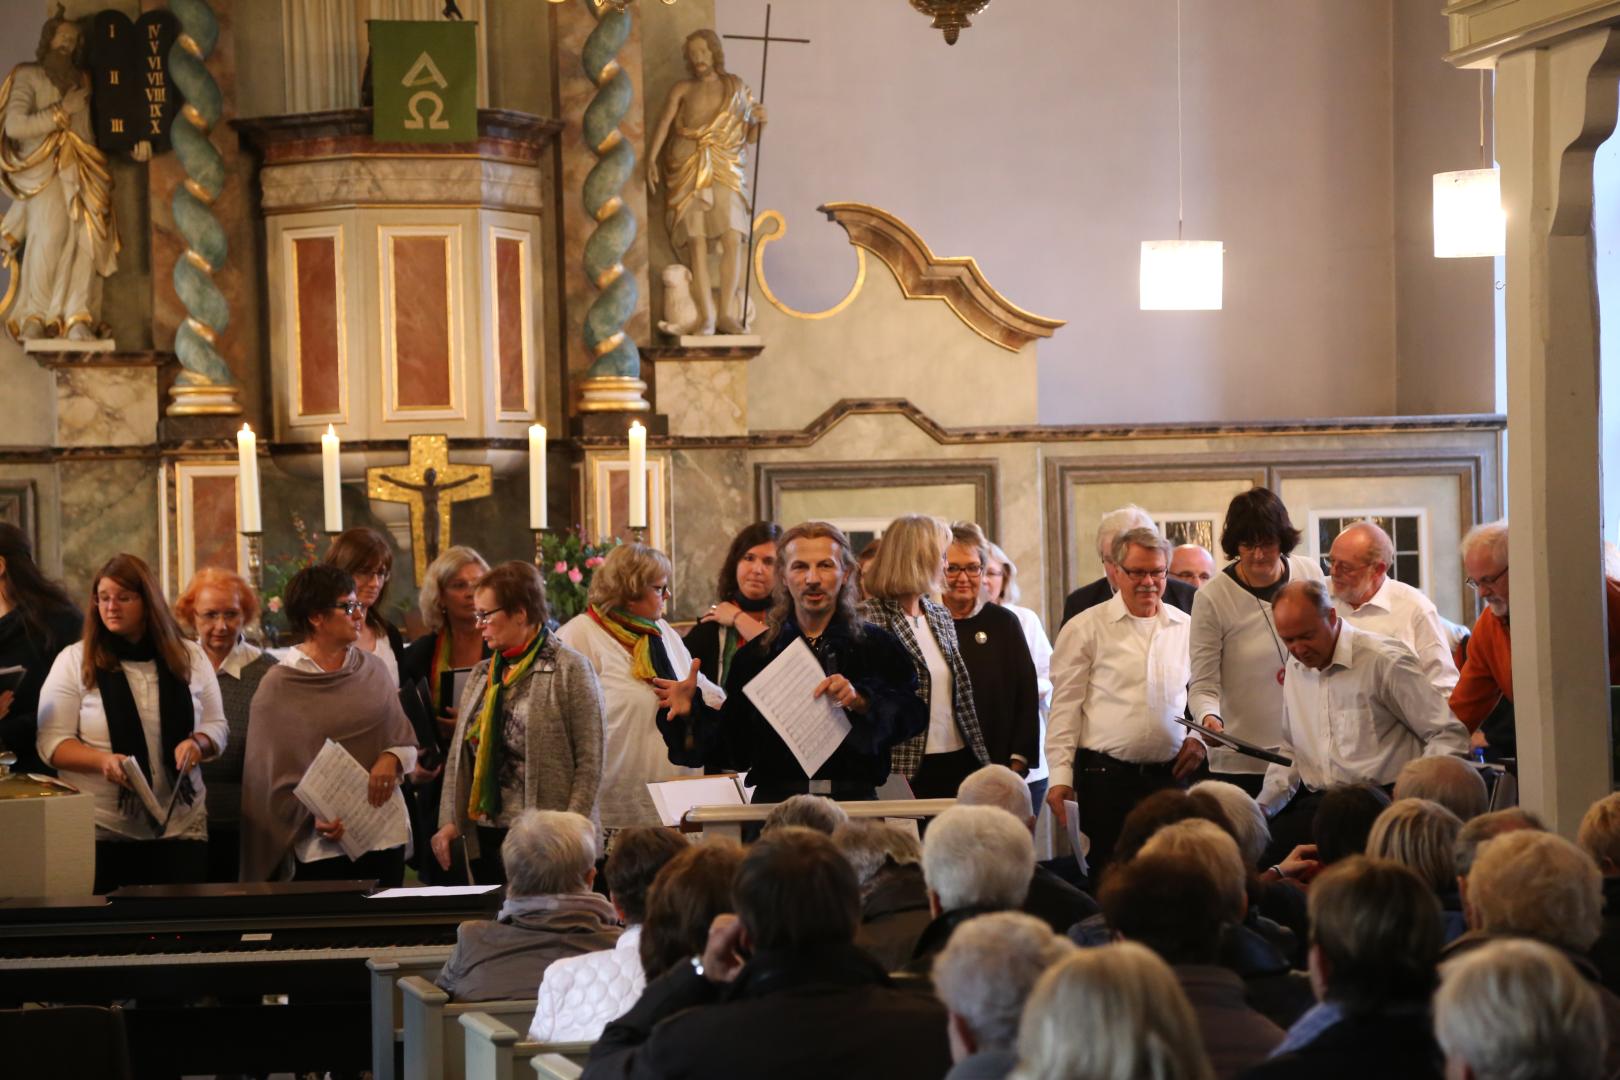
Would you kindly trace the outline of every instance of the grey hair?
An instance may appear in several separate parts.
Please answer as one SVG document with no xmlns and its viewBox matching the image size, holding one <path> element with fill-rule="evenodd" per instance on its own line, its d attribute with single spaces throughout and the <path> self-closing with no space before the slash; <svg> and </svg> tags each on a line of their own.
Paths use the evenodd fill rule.
<svg viewBox="0 0 1620 1080">
<path fill-rule="evenodd" d="M 1257 868 L 1270 842 L 1271 836 L 1267 819 L 1256 800 L 1240 787 L 1230 782 L 1214 780 L 1203 780 L 1189 787 L 1189 794 L 1203 792 L 1217 801 L 1231 826 L 1247 869 Z"/>
<path fill-rule="evenodd" d="M 1024 1002 L 1045 970 L 1075 951 L 1076 945 L 1053 932 L 1046 922 L 1021 912 L 1000 912 L 974 917 L 958 927 L 932 965 L 934 991 L 948 1010 L 962 1019 L 973 1034 L 979 1050 L 1009 1050 L 1015 1044 Z"/>
<path fill-rule="evenodd" d="M 908 833 L 879 819 L 853 819 L 840 824 L 832 834 L 832 841 L 850 863 L 864 892 L 885 866 L 891 862 L 897 865 L 914 865 L 921 860 L 921 844 Z"/>
<path fill-rule="evenodd" d="M 1438 802 L 1420 798 L 1403 798 L 1392 803 L 1375 820 L 1368 836 L 1365 853 L 1369 857 L 1396 862 L 1412 870 L 1437 894 L 1448 892 L 1455 884 L 1453 852 L 1462 823 L 1458 816 Z"/>
<path fill-rule="evenodd" d="M 1001 809 L 987 806 L 954 806 L 935 818 L 928 828 L 923 845 L 922 866 L 927 887 L 938 896 L 941 908 L 947 912 L 969 907 L 978 907 L 1005 910 L 1022 906 L 1035 870 L 1033 839 L 1025 825 Z"/>
<path fill-rule="evenodd" d="M 1137 546 L 1160 552 L 1168 563 L 1173 545 L 1150 525 L 1143 527 L 1137 527 L 1122 531 L 1115 535 L 1108 561 L 1117 566 L 1122 565 L 1130 547 Z"/>
<path fill-rule="evenodd" d="M 1488 550 L 1499 566 L 1508 564 L 1509 544 L 1508 520 L 1504 518 L 1498 521 L 1476 525 L 1465 534 L 1460 543 L 1460 552 L 1465 559 L 1476 551 Z"/>
<path fill-rule="evenodd" d="M 1035 816 L 1029 788 L 1025 781 L 1009 768 L 998 763 L 981 767 L 962 781 L 957 792 L 957 805 L 978 806 L 992 806 L 1005 810 L 1027 826 Z"/>
<path fill-rule="evenodd" d="M 1435 755 L 1412 759 L 1402 768 L 1395 783 L 1393 796 L 1396 801 L 1408 798 L 1429 799 L 1447 808 L 1462 821 L 1467 822 L 1489 810 L 1489 798 L 1484 780 L 1473 766 L 1459 758 L 1446 755 Z"/>
<path fill-rule="evenodd" d="M 1518 939 L 1490 942 L 1443 965 L 1433 1010 L 1436 1037 L 1448 1060 L 1466 1063 L 1479 1080 L 1595 1080 L 1602 1075 L 1608 1032 L 1598 994 L 1567 958 L 1546 944 Z"/>
<path fill-rule="evenodd" d="M 1516 830 L 1529 830 L 1544 831 L 1545 827 L 1541 820 L 1532 812 L 1517 807 L 1482 814 L 1468 821 L 1459 832 L 1454 847 L 1454 869 L 1458 877 L 1465 878 L 1469 876 L 1481 845 L 1497 836 Z"/>
<path fill-rule="evenodd" d="M 1274 595 L 1272 601 L 1273 610 L 1284 599 L 1297 598 L 1314 608 L 1321 619 L 1326 620 L 1334 610 L 1331 597 L 1324 583 L 1312 580 L 1293 580 L 1283 585 Z"/>
<path fill-rule="evenodd" d="M 531 809 L 523 812 L 513 824 L 501 846 L 501 856 L 508 879 L 508 896 L 536 896 L 587 891 L 597 855 L 597 828 L 588 818 L 572 812 Z"/>
<path fill-rule="evenodd" d="M 445 618 L 441 597 L 450 580 L 468 565 L 478 565 L 486 574 L 490 568 L 486 560 L 473 548 L 461 545 L 453 545 L 442 552 L 427 568 L 419 597 L 419 609 L 428 630 L 435 633 L 444 628 Z"/>
<path fill-rule="evenodd" d="M 1601 873 L 1593 858 L 1573 843 L 1553 833 L 1519 830 L 1493 838 L 1480 847 L 1469 876 L 1468 901 L 1479 930 L 1531 937 L 1584 954 L 1602 933 L 1603 894 Z"/>
<path fill-rule="evenodd" d="M 1153 518 L 1145 509 L 1135 504 L 1128 505 L 1105 513 L 1100 518 L 1096 534 L 1097 555 L 1103 562 L 1111 562 L 1115 538 L 1121 532 L 1136 528 L 1154 528 Z"/>
<path fill-rule="evenodd" d="M 1000 603 L 1003 607 L 1016 604 L 1020 598 L 1020 591 L 1016 583 L 1017 569 L 1016 564 L 999 545 L 992 541 L 987 541 L 991 559 L 1001 564 L 1003 571 L 1003 582 Z"/>
<path fill-rule="evenodd" d="M 761 831 L 761 835 L 786 826 L 795 826 L 808 828 L 830 836 L 838 826 L 850 820 L 847 812 L 833 800 L 817 795 L 802 793 L 792 796 L 773 807 L 764 822 Z"/>
<path fill-rule="evenodd" d="M 1363 519 L 1343 528 L 1335 539 L 1341 538 L 1355 532 L 1363 533 L 1368 536 L 1371 558 L 1367 566 L 1373 562 L 1382 562 L 1387 569 L 1394 566 L 1394 544 L 1385 530 L 1371 519 Z"/>
</svg>

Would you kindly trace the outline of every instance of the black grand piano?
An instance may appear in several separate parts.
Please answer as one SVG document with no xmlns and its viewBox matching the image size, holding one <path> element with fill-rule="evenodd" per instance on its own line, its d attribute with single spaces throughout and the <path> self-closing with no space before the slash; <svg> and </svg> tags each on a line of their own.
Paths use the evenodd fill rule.
<svg viewBox="0 0 1620 1080">
<path fill-rule="evenodd" d="M 140 1077 L 189 1074 L 369 1069 L 371 1065 L 368 958 L 387 957 L 407 960 L 454 944 L 460 921 L 495 917 L 505 891 L 447 895 L 408 890 L 376 895 L 373 882 L 313 882 L 305 883 L 125 887 L 105 897 L 0 900 L 0 1008 L 32 1003 L 124 1005 L 132 1059 Z"/>
</svg>

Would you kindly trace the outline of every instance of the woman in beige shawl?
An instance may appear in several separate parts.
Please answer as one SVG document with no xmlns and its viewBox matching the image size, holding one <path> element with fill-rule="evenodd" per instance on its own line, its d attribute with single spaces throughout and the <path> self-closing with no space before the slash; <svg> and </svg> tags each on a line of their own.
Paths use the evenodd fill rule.
<svg viewBox="0 0 1620 1080">
<path fill-rule="evenodd" d="M 356 599 L 354 578 L 333 565 L 319 564 L 301 570 L 288 584 L 284 597 L 289 623 L 304 633 L 303 642 L 289 650 L 278 666 L 264 676 L 251 708 L 243 782 L 242 881 L 375 879 L 388 886 L 400 885 L 409 826 L 404 800 L 398 789 L 400 777 L 416 767 L 415 739 L 388 670 L 376 656 L 354 647 L 366 610 Z M 293 792 L 328 739 L 337 743 L 369 771 L 367 798 L 374 808 L 391 803 L 390 828 L 372 849 L 353 859 L 343 849 L 344 821 L 316 819 Z"/>
</svg>

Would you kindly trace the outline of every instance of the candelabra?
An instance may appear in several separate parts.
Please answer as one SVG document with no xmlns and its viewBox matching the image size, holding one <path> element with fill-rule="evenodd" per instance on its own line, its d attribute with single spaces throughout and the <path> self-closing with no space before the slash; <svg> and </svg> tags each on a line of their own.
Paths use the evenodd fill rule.
<svg viewBox="0 0 1620 1080">
<path fill-rule="evenodd" d="M 264 583 L 263 544 L 263 536 L 261 531 L 244 532 L 241 535 L 244 542 L 246 566 L 250 583 L 256 595 L 262 596 Z"/>
</svg>

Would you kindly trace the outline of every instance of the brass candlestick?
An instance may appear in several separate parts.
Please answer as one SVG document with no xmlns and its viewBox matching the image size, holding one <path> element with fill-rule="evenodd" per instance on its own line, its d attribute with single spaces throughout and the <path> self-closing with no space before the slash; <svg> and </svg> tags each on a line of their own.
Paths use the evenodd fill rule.
<svg viewBox="0 0 1620 1080">
<path fill-rule="evenodd" d="M 256 594 L 263 596 L 263 540 L 262 531 L 242 532 L 245 549 L 246 566 L 250 583 Z"/>
<path fill-rule="evenodd" d="M 545 571 L 543 546 L 546 529 L 533 529 L 534 553 L 533 559 L 535 566 L 543 572 Z"/>
</svg>

